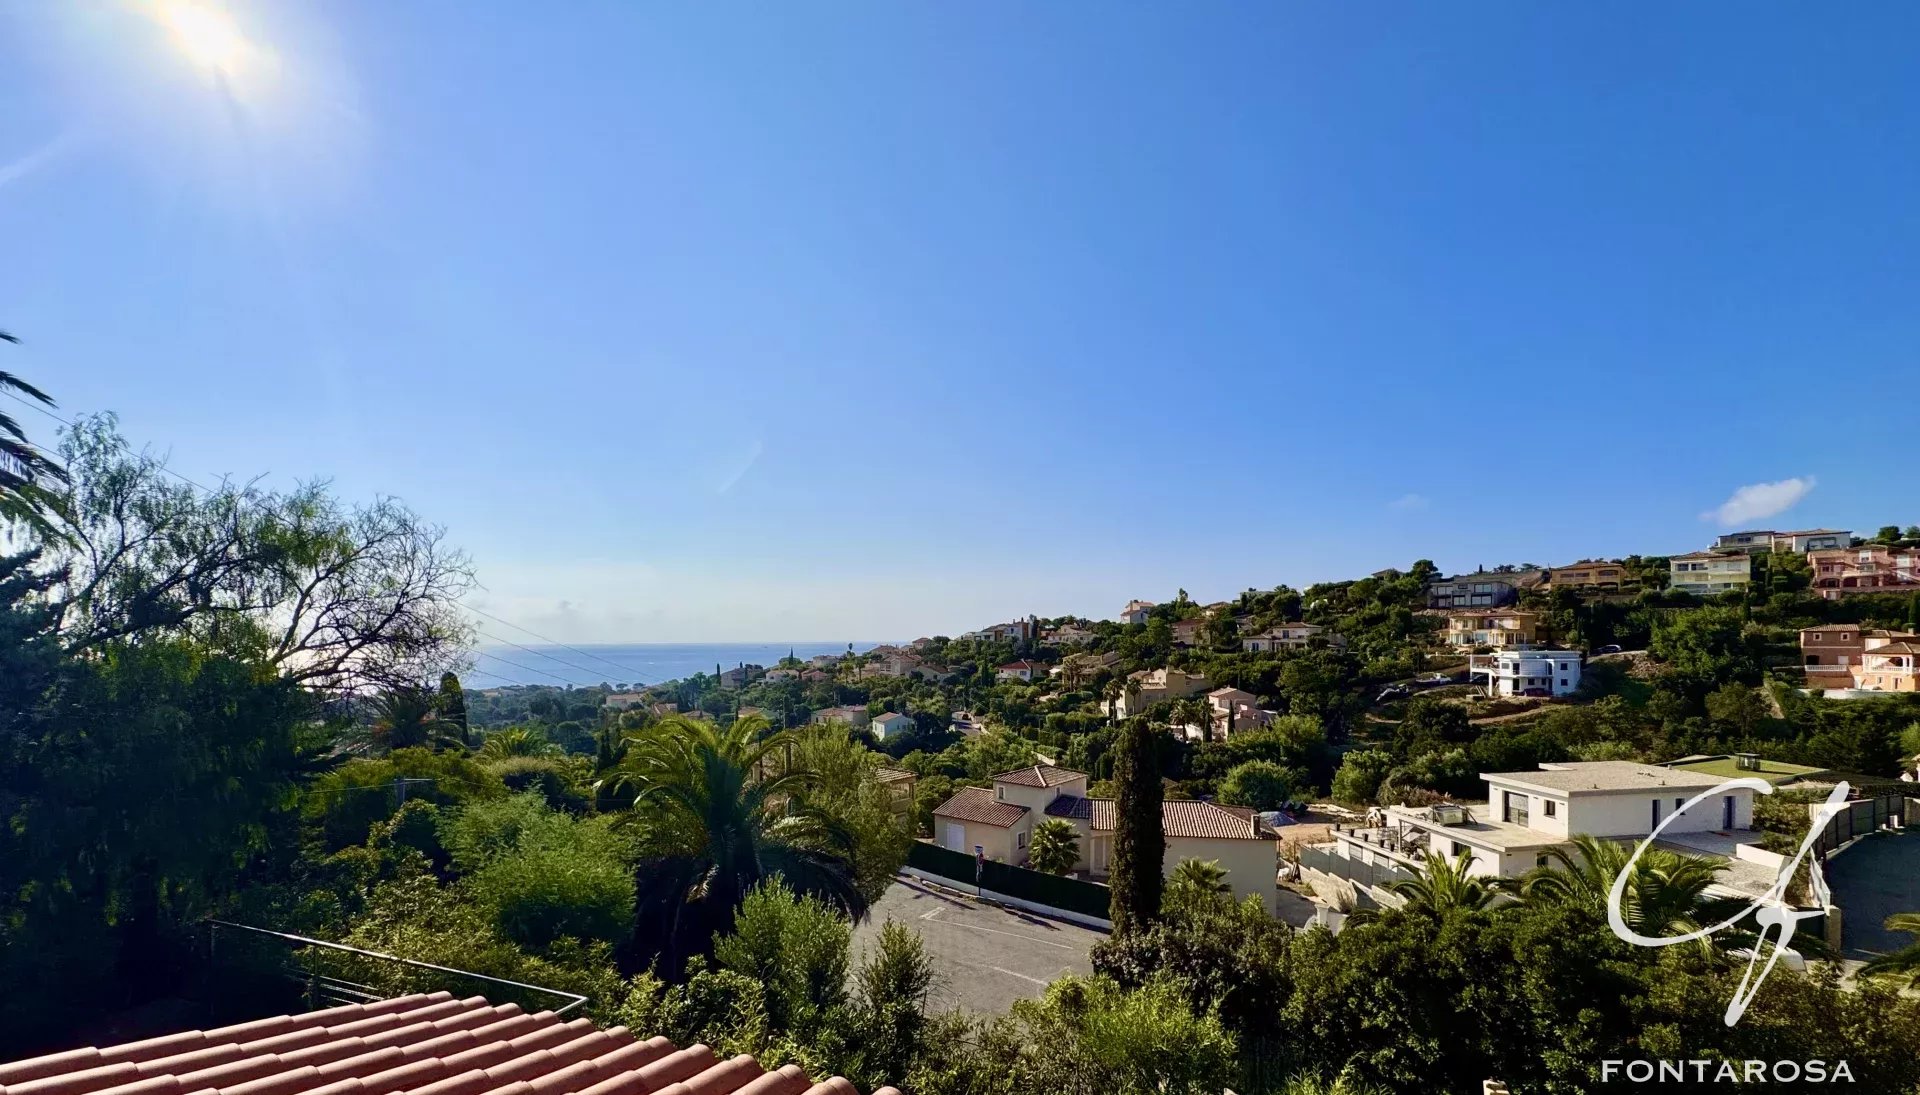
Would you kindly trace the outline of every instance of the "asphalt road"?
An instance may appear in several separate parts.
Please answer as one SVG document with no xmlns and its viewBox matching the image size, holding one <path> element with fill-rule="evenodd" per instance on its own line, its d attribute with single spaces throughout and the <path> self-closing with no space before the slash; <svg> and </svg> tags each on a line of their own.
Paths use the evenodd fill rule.
<svg viewBox="0 0 1920 1095">
<path fill-rule="evenodd" d="M 1885 931 L 1882 925 L 1886 917 L 1894 913 L 1920 911 L 1920 828 L 1909 828 L 1898 833 L 1870 836 L 1827 864 L 1827 877 L 1834 901 L 1843 911 L 1843 948 L 1847 958 L 1862 959 L 1898 950 L 1914 942 L 1910 935 Z"/>
<path fill-rule="evenodd" d="M 956 1007 L 982 1014 L 1004 1014 L 1018 998 L 1039 998 L 1052 980 L 1069 973 L 1091 974 L 1089 954 L 1091 947 L 1106 936 L 1101 932 L 955 896 L 904 878 L 893 885 L 872 908 L 871 918 L 854 929 L 853 950 L 856 964 L 886 921 L 902 922 L 920 934 L 939 974 L 932 1001 L 935 1012 Z"/>
</svg>

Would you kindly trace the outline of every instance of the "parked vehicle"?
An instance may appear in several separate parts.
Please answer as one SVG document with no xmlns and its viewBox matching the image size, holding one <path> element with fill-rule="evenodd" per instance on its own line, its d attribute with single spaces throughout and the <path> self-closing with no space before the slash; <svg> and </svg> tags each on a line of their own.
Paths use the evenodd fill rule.
<svg viewBox="0 0 1920 1095">
<path fill-rule="evenodd" d="M 1622 652 L 1622 647 L 1617 644 L 1607 644 L 1597 648 L 1594 652 L 1596 654 L 1613 654 Z"/>
</svg>

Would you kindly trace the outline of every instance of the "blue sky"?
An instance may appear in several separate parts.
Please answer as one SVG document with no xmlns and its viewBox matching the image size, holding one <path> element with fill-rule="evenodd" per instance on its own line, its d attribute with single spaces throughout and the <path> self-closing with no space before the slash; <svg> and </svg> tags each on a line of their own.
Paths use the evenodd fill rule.
<svg viewBox="0 0 1920 1095">
<path fill-rule="evenodd" d="M 1914 425 L 1920 85 L 1910 58 L 1920 11 L 1893 3 L 1795 10 L 1741 6 L 886 4 L 271 4 L 194 8 L 45 2 L 0 8 L 0 323 L 28 341 L 5 364 L 54 392 L 68 412 L 110 409 L 190 475 L 330 476 L 345 495 L 401 495 L 472 551 L 487 589 L 473 603 L 564 641 L 834 640 L 954 632 L 1026 611 L 1110 616 L 1126 599 L 1307 583 L 1428 557 L 1446 567 L 1701 547 L 1738 489 L 1761 483 L 1747 523 L 1801 527 L 1920 521 L 1901 446 Z"/>
</svg>

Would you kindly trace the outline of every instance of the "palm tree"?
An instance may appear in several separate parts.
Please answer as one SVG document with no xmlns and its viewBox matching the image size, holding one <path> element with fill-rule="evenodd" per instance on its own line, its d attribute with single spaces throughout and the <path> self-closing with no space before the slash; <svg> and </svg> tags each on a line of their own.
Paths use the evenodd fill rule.
<svg viewBox="0 0 1920 1095">
<path fill-rule="evenodd" d="M 1684 934 L 1725 918 L 1731 911 L 1729 901 L 1707 895 L 1722 865 L 1659 848 L 1649 848 L 1635 861 L 1633 874 L 1622 893 L 1621 916 L 1632 931 L 1650 938 Z M 1578 904 L 1599 912 L 1605 909 L 1615 880 L 1625 868 L 1631 853 L 1626 845 L 1585 834 L 1574 836 L 1572 849 L 1562 846 L 1546 849 L 1549 862 L 1504 888 L 1532 903 Z"/>
<path fill-rule="evenodd" d="M 1908 978 L 1907 988 L 1920 987 L 1920 911 L 1890 915 L 1882 925 L 1888 930 L 1910 934 L 1916 937 L 1915 942 L 1897 951 L 1872 959 L 1859 972 L 1866 976 L 1889 976 Z"/>
<path fill-rule="evenodd" d="M 1231 888 L 1227 881 L 1227 872 L 1217 860 L 1202 860 L 1187 857 L 1178 863 L 1168 880 L 1164 901 L 1168 908 L 1195 911 L 1220 906 L 1231 897 Z"/>
<path fill-rule="evenodd" d="M 1487 908 L 1497 893 L 1486 881 L 1471 874 L 1472 853 L 1464 850 L 1450 859 L 1428 851 L 1422 871 L 1414 878 L 1390 883 L 1389 890 L 1405 899 L 1405 908 L 1442 916 L 1454 910 L 1474 911 Z"/>
<path fill-rule="evenodd" d="M 461 744 L 459 728 L 440 715 L 435 695 L 426 689 L 413 686 L 400 686 L 380 695 L 375 701 L 375 716 L 372 723 L 372 734 L 375 745 L 385 751 L 415 747 L 436 747 Z"/>
<path fill-rule="evenodd" d="M 1056 875 L 1065 875 L 1079 860 L 1080 853 L 1078 832 L 1070 822 L 1057 818 L 1052 818 L 1038 824 L 1033 831 L 1029 846 L 1029 864 L 1033 869 Z"/>
<path fill-rule="evenodd" d="M 1102 687 L 1102 697 L 1106 704 L 1110 723 L 1117 721 L 1116 703 L 1125 690 L 1122 681 L 1116 677 L 1106 681 Z"/>
<path fill-rule="evenodd" d="M 45 531 L 51 531 L 44 514 L 59 507 L 59 497 L 47 489 L 43 479 L 66 483 L 66 472 L 28 443 L 26 433 L 16 420 L 0 407 L 0 519 L 18 520 Z M 51 397 L 13 374 L 0 370 L 0 393 L 19 400 L 23 396 L 50 407 L 55 405 Z M 17 343 L 17 337 L 0 330 L 0 342 Z"/>
<path fill-rule="evenodd" d="M 540 757 L 557 755 L 564 751 L 559 746 L 549 741 L 539 729 L 527 727 L 509 727 L 488 735 L 479 750 L 479 756 L 489 759 L 502 759 L 512 757 Z"/>
<path fill-rule="evenodd" d="M 663 973 L 678 977 L 689 957 L 709 951 L 715 932 L 726 930 L 745 895 L 765 879 L 777 877 L 797 893 L 814 896 L 854 917 L 864 917 L 868 905 L 856 887 L 850 835 L 802 802 L 820 782 L 815 773 L 783 766 L 777 757 L 798 740 L 792 730 L 773 731 L 764 717 L 750 714 L 726 727 L 678 716 L 664 718 L 628 740 L 628 750 L 605 785 L 634 795 L 625 820 L 637 837 L 635 933 L 622 967 L 633 973 L 658 959 Z"/>
</svg>

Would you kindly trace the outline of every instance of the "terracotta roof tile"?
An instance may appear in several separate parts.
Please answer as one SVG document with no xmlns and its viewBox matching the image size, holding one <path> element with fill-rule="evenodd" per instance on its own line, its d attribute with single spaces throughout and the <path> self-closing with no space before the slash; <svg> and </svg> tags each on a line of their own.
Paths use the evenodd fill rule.
<svg viewBox="0 0 1920 1095">
<path fill-rule="evenodd" d="M 1028 813 L 1028 807 L 996 801 L 993 792 L 984 788 L 964 787 L 959 789 L 947 800 L 932 811 L 933 815 L 951 817 L 962 821 L 975 822 L 1001 828 L 1011 827 Z"/>
<path fill-rule="evenodd" d="M 1253 810 L 1193 800 L 1170 800 L 1162 802 L 1164 836 L 1207 839 L 1259 839 Z M 1113 800 L 1062 795 L 1050 802 L 1045 811 L 1049 816 L 1086 820 L 1091 830 L 1098 832 L 1112 831 L 1117 826 L 1117 811 Z"/>
<path fill-rule="evenodd" d="M 208 1031 L 192 1031 L 105 1048 L 89 1047 L 0 1065 L 0 1095 L 812 1095 L 859 1095 L 855 1087 L 839 1077 L 815 1085 L 796 1064 L 769 1072 L 749 1055 L 721 1060 L 704 1044 L 680 1049 L 662 1037 L 638 1041 L 624 1026 L 599 1030 L 587 1019 L 564 1020 L 551 1012 L 526 1014 L 514 1005 L 493 1006 L 480 996 L 457 1000 L 443 992 L 253 1021 Z M 873 1095 L 900 1095 L 885 1087 Z"/>
<path fill-rule="evenodd" d="M 1086 777 L 1084 773 L 1052 765 L 1039 764 L 1033 766 L 995 775 L 994 781 L 1030 787 L 1049 788 Z"/>
</svg>

